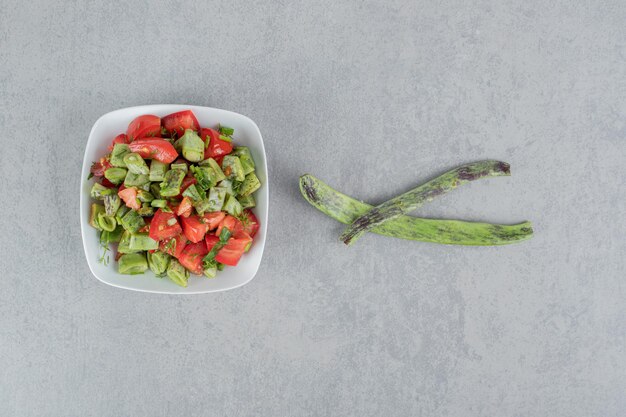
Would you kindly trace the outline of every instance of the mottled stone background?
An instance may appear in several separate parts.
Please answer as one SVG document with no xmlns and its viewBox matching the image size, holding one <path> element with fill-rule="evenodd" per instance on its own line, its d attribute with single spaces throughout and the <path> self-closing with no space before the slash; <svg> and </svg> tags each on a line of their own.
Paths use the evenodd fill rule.
<svg viewBox="0 0 626 417">
<path fill-rule="evenodd" d="M 479 2 L 339 1 L 108 2 L 0 0 L 0 224 L 3 235 L 0 261 L 0 416 L 300 416 L 623 416 L 626 412 L 626 69 L 626 5 L 623 1 Z M 265 256 L 256 279 L 241 289 L 213 295 L 193 296 L 150 295 L 108 287 L 92 277 L 84 258 L 78 221 L 79 173 L 88 132 L 98 116 L 118 108 L 149 103 L 187 103 L 235 110 L 256 120 L 265 138 L 271 177 L 270 225 Z M 457 164 L 493 157 L 511 162 L 513 176 L 473 183 L 423 208 L 421 215 L 501 222 L 534 221 L 536 238 L 520 245 L 494 248 L 449 247 L 368 236 L 349 249 L 336 241 L 342 227 L 307 205 L 298 193 L 297 176 L 309 171 L 346 193 L 378 203 Z"/>
</svg>

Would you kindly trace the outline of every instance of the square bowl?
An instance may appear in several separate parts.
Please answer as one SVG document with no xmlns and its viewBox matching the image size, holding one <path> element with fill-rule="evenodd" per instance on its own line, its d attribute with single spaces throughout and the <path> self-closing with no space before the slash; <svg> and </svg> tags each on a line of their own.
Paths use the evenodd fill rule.
<svg viewBox="0 0 626 417">
<path fill-rule="evenodd" d="M 253 279 L 261 263 L 266 238 L 269 203 L 268 199 L 269 191 L 266 157 L 263 141 L 259 128 L 250 118 L 233 112 L 214 108 L 197 106 L 160 104 L 133 107 L 116 110 L 101 116 L 92 127 L 85 150 L 80 183 L 80 216 L 83 245 L 89 268 L 95 277 L 106 284 L 125 289 L 155 293 L 178 294 L 200 294 L 228 290 L 244 285 Z M 91 199 L 89 195 L 93 180 L 86 181 L 92 163 L 108 153 L 107 148 L 115 136 L 126 131 L 128 125 L 135 117 L 145 114 L 152 114 L 162 117 L 168 114 L 188 109 L 192 110 L 201 126 L 214 127 L 219 124 L 226 125 L 235 129 L 234 144 L 248 147 L 255 162 L 257 175 L 262 185 L 254 194 L 257 204 L 253 210 L 260 223 L 260 228 L 249 251 L 241 259 L 236 267 L 227 267 L 212 279 L 191 274 L 187 287 L 180 287 L 167 278 L 158 278 L 149 270 L 142 275 L 122 275 L 117 272 L 117 263 L 111 258 L 107 265 L 98 261 L 103 253 L 99 241 L 99 232 L 88 224 Z"/>
</svg>

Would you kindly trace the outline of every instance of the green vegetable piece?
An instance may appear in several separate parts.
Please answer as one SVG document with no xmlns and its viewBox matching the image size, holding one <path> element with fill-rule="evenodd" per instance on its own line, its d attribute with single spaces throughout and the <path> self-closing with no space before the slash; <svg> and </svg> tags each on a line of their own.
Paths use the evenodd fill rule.
<svg viewBox="0 0 626 417">
<path fill-rule="evenodd" d="M 221 188 L 225 190 L 227 194 L 234 195 L 235 195 L 235 193 L 233 185 L 233 181 L 226 179 L 225 179 L 218 184 L 218 188 Z"/>
<path fill-rule="evenodd" d="M 188 197 L 195 202 L 199 201 L 203 198 L 202 197 L 199 192 L 195 185 L 196 184 L 192 184 L 181 194 L 185 197 Z"/>
<path fill-rule="evenodd" d="M 193 203 L 194 208 L 199 215 L 203 215 L 204 213 L 209 211 L 209 198 L 205 198 Z"/>
<path fill-rule="evenodd" d="M 158 276 L 162 276 L 166 273 L 171 257 L 167 254 L 160 251 L 157 251 L 152 253 L 148 252 L 147 257 L 149 268 Z"/>
<path fill-rule="evenodd" d="M 143 203 L 145 204 L 142 204 L 141 208 L 137 210 L 137 212 L 140 216 L 145 217 L 153 216 L 155 212 L 154 208 L 148 203 Z"/>
<path fill-rule="evenodd" d="M 111 189 L 106 187 L 101 184 L 96 182 L 97 183 L 94 183 L 90 191 L 90 196 L 95 199 L 102 200 L 103 200 L 106 195 L 109 195 L 115 193 L 114 189 Z"/>
<path fill-rule="evenodd" d="M 150 203 L 151 207 L 160 208 L 166 207 L 167 205 L 167 201 L 162 199 L 155 199 Z"/>
<path fill-rule="evenodd" d="M 159 182 L 163 181 L 165 177 L 165 173 L 167 172 L 168 168 L 168 164 L 159 161 L 153 158 L 150 164 L 149 177 L 149 181 L 155 182 Z"/>
<path fill-rule="evenodd" d="M 137 153 L 129 153 L 124 156 L 123 160 L 129 172 L 140 175 L 149 175 L 150 170 L 146 163 L 141 156 Z"/>
<path fill-rule="evenodd" d="M 247 147 L 236 147 L 232 154 L 237 156 L 240 160 L 241 164 L 243 168 L 244 174 L 248 174 L 255 171 L 255 164 L 250 152 Z"/>
<path fill-rule="evenodd" d="M 223 135 L 230 136 L 232 136 L 234 133 L 234 129 L 230 127 L 220 125 L 219 128 L 219 133 Z"/>
<path fill-rule="evenodd" d="M 232 138 L 228 136 L 224 135 L 219 135 L 220 140 L 222 140 L 228 142 L 232 142 Z"/>
<path fill-rule="evenodd" d="M 204 154 L 204 150 L 205 144 L 197 133 L 191 129 L 186 129 L 182 137 L 177 141 L 175 146 L 177 150 L 182 153 L 183 157 L 187 160 L 193 162 L 199 162 L 203 160 Z"/>
<path fill-rule="evenodd" d="M 138 189 L 138 191 L 141 190 L 148 192 L 150 192 L 151 187 L 151 183 L 149 182 L 147 182 L 144 184 L 136 186 Z"/>
<path fill-rule="evenodd" d="M 189 272 L 175 259 L 171 259 L 171 260 L 167 269 L 167 276 L 176 284 L 183 287 L 187 287 L 187 283 L 189 276 Z"/>
<path fill-rule="evenodd" d="M 121 219 L 121 224 L 123 228 L 127 231 L 131 233 L 135 233 L 141 228 L 146 225 L 144 220 L 137 211 L 133 210 L 129 210 Z"/>
<path fill-rule="evenodd" d="M 191 170 L 195 178 L 196 178 L 198 187 L 206 191 L 210 188 L 216 185 L 217 181 L 217 175 L 214 169 L 209 166 L 192 166 Z"/>
<path fill-rule="evenodd" d="M 125 168 L 111 167 L 113 168 L 108 168 L 104 173 L 105 178 L 109 180 L 112 184 L 118 185 L 124 180 L 127 174 L 127 170 Z"/>
<path fill-rule="evenodd" d="M 369 212 L 361 216 L 345 229 L 340 238 L 346 245 L 350 245 L 357 241 L 362 235 L 374 227 L 421 207 L 425 203 L 431 201 L 436 197 L 451 191 L 463 184 L 480 178 L 510 175 L 510 166 L 506 163 L 498 161 L 484 161 L 460 166 L 432 180 L 377 206 Z"/>
<path fill-rule="evenodd" d="M 120 226 L 119 225 L 112 231 L 102 231 L 100 236 L 100 240 L 101 244 L 105 245 L 111 243 L 116 243 L 120 241 L 121 237 L 124 232 L 124 229 Z"/>
<path fill-rule="evenodd" d="M 235 156 L 231 154 L 224 157 L 222 164 L 222 169 L 227 178 L 237 181 L 244 181 L 245 177 L 244 170 L 239 157 Z"/>
<path fill-rule="evenodd" d="M 218 262 L 217 265 L 217 270 L 219 271 L 223 271 L 225 266 L 224 264 Z"/>
<path fill-rule="evenodd" d="M 142 202 L 151 202 L 153 199 L 154 201 L 154 197 L 150 192 L 143 190 L 138 190 L 137 194 L 137 198 Z"/>
<path fill-rule="evenodd" d="M 256 207 L 256 202 L 254 196 L 251 194 L 247 196 L 239 196 L 238 199 L 239 203 L 241 204 L 242 208 L 252 208 Z"/>
<path fill-rule="evenodd" d="M 226 177 L 223 172 L 220 166 L 215 159 L 211 158 L 206 158 L 208 159 L 204 160 L 197 165 L 202 166 L 206 166 L 211 167 L 214 171 L 215 177 L 215 181 L 216 183 L 225 179 Z"/>
<path fill-rule="evenodd" d="M 158 249 L 158 242 L 154 240 L 150 237 L 148 233 L 133 233 L 130 237 L 129 245 L 129 249 L 135 251 L 140 251 L 153 250 Z"/>
<path fill-rule="evenodd" d="M 206 277 L 209 278 L 215 278 L 215 277 L 217 273 L 217 263 L 215 262 L 213 262 L 210 266 L 206 267 L 203 268 L 203 272 Z"/>
<path fill-rule="evenodd" d="M 419 218 L 404 215 L 375 227 L 371 231 L 376 234 L 403 239 L 444 244 L 479 246 L 512 244 L 526 240 L 532 237 L 533 232 L 531 222 L 525 222 L 514 225 L 500 225 L 452 220 L 431 219 Z M 357 218 L 371 210 L 373 206 L 338 192 L 314 176 L 306 174 L 300 177 L 300 189 L 303 197 L 313 206 L 330 217 L 344 224 L 350 224 Z"/>
<path fill-rule="evenodd" d="M 183 180 L 185 176 L 185 172 L 181 170 L 177 169 L 172 169 L 167 172 L 165 176 L 165 180 L 161 184 L 161 196 L 166 197 L 172 197 L 177 196 L 180 192 L 180 188 Z"/>
<path fill-rule="evenodd" d="M 126 168 L 126 163 L 124 162 L 124 158 L 127 154 L 131 153 L 129 146 L 126 144 L 121 144 L 119 143 L 114 145 L 114 147 L 111 153 L 110 160 L 111 164 L 115 167 L 119 167 Z"/>
<path fill-rule="evenodd" d="M 120 197 L 116 194 L 113 194 L 104 196 L 104 201 L 105 211 L 107 216 L 115 216 L 117 212 L 121 205 L 121 201 Z"/>
<path fill-rule="evenodd" d="M 121 225 L 121 220 L 124 215 L 129 211 L 130 211 L 130 208 L 124 205 L 121 205 L 119 209 L 117 211 L 115 215 L 117 223 Z"/>
<path fill-rule="evenodd" d="M 188 172 L 189 168 L 188 164 L 184 162 L 180 162 L 182 163 L 172 163 L 171 165 L 171 169 L 179 169 L 185 172 L 186 173 Z"/>
<path fill-rule="evenodd" d="M 153 183 L 151 184 L 150 185 L 150 193 L 157 199 L 161 198 L 160 189 L 161 191 L 160 184 L 161 183 Z"/>
<path fill-rule="evenodd" d="M 136 174 L 130 171 L 128 171 L 124 180 L 124 183 L 125 187 L 142 186 L 149 184 L 150 181 L 148 175 Z"/>
<path fill-rule="evenodd" d="M 242 214 L 243 209 L 241 205 L 237 199 L 232 195 L 228 195 L 224 203 L 222 210 L 226 211 L 227 212 L 233 216 L 238 216 Z"/>
<path fill-rule="evenodd" d="M 121 253 L 133 253 L 138 252 L 135 250 L 131 250 L 129 246 L 131 237 L 131 233 L 127 231 L 124 231 L 120 239 L 118 246 L 118 252 Z"/>
<path fill-rule="evenodd" d="M 212 212 L 221 211 L 225 201 L 227 195 L 227 191 L 223 188 L 219 187 L 215 187 L 210 189 L 208 197 L 208 203 L 205 211 Z"/>
<path fill-rule="evenodd" d="M 98 223 L 98 216 L 101 214 L 105 214 L 105 208 L 102 204 L 92 203 L 90 207 L 90 209 L 89 224 L 93 227 L 99 230 L 103 230 L 102 229 Z"/>
<path fill-rule="evenodd" d="M 258 178 L 254 172 L 247 174 L 242 184 L 239 191 L 239 195 L 243 197 L 251 195 L 253 193 L 261 187 L 261 184 Z"/>
<path fill-rule="evenodd" d="M 145 255 L 142 253 L 129 253 L 121 256 L 118 262 L 118 272 L 121 274 L 126 274 L 130 275 L 143 274 L 148 268 L 148 266 Z"/>
</svg>

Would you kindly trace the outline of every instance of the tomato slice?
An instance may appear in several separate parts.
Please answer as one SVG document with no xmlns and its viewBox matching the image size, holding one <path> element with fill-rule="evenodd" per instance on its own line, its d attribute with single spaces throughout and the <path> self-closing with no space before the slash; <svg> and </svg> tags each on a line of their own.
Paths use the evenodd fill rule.
<svg viewBox="0 0 626 417">
<path fill-rule="evenodd" d="M 242 219 L 240 223 L 242 227 L 241 230 L 251 237 L 253 238 L 257 233 L 260 227 L 260 224 L 257 218 L 254 214 L 250 209 L 245 209 L 243 213 Z M 236 229 L 237 232 L 240 229 Z"/>
<path fill-rule="evenodd" d="M 186 129 L 191 129 L 195 131 L 200 131 L 200 126 L 195 116 L 191 110 L 186 110 L 167 115 L 162 120 L 162 125 L 170 135 L 176 134 L 179 137 L 183 135 Z"/>
<path fill-rule="evenodd" d="M 142 158 L 151 159 L 155 159 L 161 162 L 169 164 L 177 158 L 178 154 L 173 145 L 164 139 L 158 138 L 146 138 L 133 141 L 128 145 L 131 151 L 139 154 Z"/>
<path fill-rule="evenodd" d="M 159 249 L 163 252 L 167 253 L 172 256 L 176 258 L 180 257 L 187 244 L 187 239 L 183 233 L 171 238 L 160 241 Z"/>
<path fill-rule="evenodd" d="M 199 242 L 187 245 L 178 259 L 181 264 L 187 269 L 191 272 L 198 275 L 202 275 L 203 271 L 202 259 L 208 252 L 205 241 Z"/>
<path fill-rule="evenodd" d="M 126 133 L 131 141 L 147 137 L 160 137 L 161 129 L 161 120 L 158 116 L 152 115 L 143 115 L 134 119 L 129 125 Z"/>
<path fill-rule="evenodd" d="M 126 134 L 122 133 L 120 134 L 114 138 L 111 144 L 108 148 L 109 151 L 112 151 L 115 144 L 126 144 L 130 143 L 129 137 Z"/>
<path fill-rule="evenodd" d="M 193 206 L 192 207 L 192 202 L 190 198 L 186 197 L 184 197 L 177 209 L 176 214 L 183 217 L 188 217 L 191 215 Z"/>
<path fill-rule="evenodd" d="M 198 215 L 192 215 L 188 217 L 181 217 L 183 232 L 190 241 L 194 243 L 200 242 L 204 237 L 208 230 L 207 226 Z"/>
<path fill-rule="evenodd" d="M 210 252 L 213 247 L 214 246 L 219 242 L 219 238 L 217 236 L 208 234 L 205 237 L 205 242 L 207 249 L 207 253 Z"/>
<path fill-rule="evenodd" d="M 245 251 L 245 249 L 252 240 L 250 237 L 243 237 L 241 238 L 230 238 L 226 244 L 216 255 L 215 260 L 226 265 L 233 266 L 237 265 L 241 257 Z"/>
<path fill-rule="evenodd" d="M 124 202 L 126 206 L 132 209 L 137 210 L 141 209 L 141 203 L 137 197 L 137 190 L 134 186 L 129 188 L 126 188 L 122 190 L 118 191 L 118 195 Z"/>
<path fill-rule="evenodd" d="M 204 213 L 206 214 L 202 215 L 206 225 L 207 223 L 208 230 L 212 230 L 219 226 L 219 225 L 225 217 L 227 213 L 221 212 L 212 212 L 208 213 Z"/>
<path fill-rule="evenodd" d="M 165 212 L 160 209 L 158 209 L 154 215 L 150 224 L 149 235 L 151 238 L 157 241 L 164 240 L 178 235 L 183 231 L 176 217 L 173 213 Z"/>
<path fill-rule="evenodd" d="M 238 226 L 241 222 L 236 218 L 232 216 L 228 215 L 220 222 L 216 231 L 216 236 L 220 236 L 222 230 L 225 226 L 232 234 Z M 242 226 L 239 226 L 240 227 L 242 228 Z"/>
<path fill-rule="evenodd" d="M 219 132 L 209 128 L 202 128 L 201 131 L 201 137 L 205 142 L 209 141 L 208 146 L 205 147 L 205 152 L 204 159 L 210 158 L 222 157 L 232 152 L 233 147 L 231 142 L 225 141 L 220 139 Z M 220 163 L 221 166 L 221 160 Z"/>
</svg>

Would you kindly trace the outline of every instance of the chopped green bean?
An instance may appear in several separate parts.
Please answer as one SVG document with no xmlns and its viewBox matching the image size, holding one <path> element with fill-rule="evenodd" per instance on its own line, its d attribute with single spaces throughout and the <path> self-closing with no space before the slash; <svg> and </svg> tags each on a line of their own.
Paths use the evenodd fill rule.
<svg viewBox="0 0 626 417">
<path fill-rule="evenodd" d="M 103 230 L 102 229 L 98 223 L 98 216 L 105 213 L 105 208 L 102 204 L 92 203 L 90 209 L 89 224 L 93 227 L 99 230 Z"/>
<path fill-rule="evenodd" d="M 119 208 L 121 205 L 121 201 L 120 197 L 116 194 L 109 194 L 111 195 L 107 195 L 104 197 L 104 201 L 105 211 L 107 216 L 114 216 L 117 212 Z"/>
<path fill-rule="evenodd" d="M 204 142 L 196 132 L 190 129 L 186 129 L 182 137 L 176 142 L 175 146 L 183 155 L 186 160 L 193 162 L 197 162 L 202 161 L 204 154 Z"/>
<path fill-rule="evenodd" d="M 112 184 L 118 185 L 124 180 L 127 174 L 127 170 L 124 168 L 113 167 L 107 169 L 104 174 L 105 178 L 109 180 Z"/>
<path fill-rule="evenodd" d="M 136 233 L 141 227 L 145 226 L 145 222 L 143 218 L 134 210 L 129 210 L 121 219 L 121 224 L 125 230 L 131 233 Z"/>
<path fill-rule="evenodd" d="M 153 207 L 158 208 L 162 208 L 167 206 L 167 201 L 162 199 L 155 199 L 149 204 Z"/>
<path fill-rule="evenodd" d="M 163 181 L 165 177 L 165 173 L 167 172 L 168 168 L 168 164 L 159 161 L 155 159 L 152 159 L 150 166 L 149 176 L 149 180 L 153 182 L 159 182 Z"/>
<path fill-rule="evenodd" d="M 148 175 L 136 174 L 130 171 L 128 171 L 124 180 L 124 183 L 125 187 L 142 186 L 146 184 L 149 184 L 150 181 Z"/>
<path fill-rule="evenodd" d="M 166 273 L 171 257 L 167 254 L 160 251 L 157 251 L 152 253 L 148 252 L 147 257 L 149 268 L 154 272 L 156 276 L 162 276 Z"/>
<path fill-rule="evenodd" d="M 246 175 L 245 179 L 243 182 L 239 191 L 239 195 L 243 197 L 248 196 L 258 190 L 262 186 L 258 178 L 254 172 L 253 172 Z"/>
<path fill-rule="evenodd" d="M 120 167 L 125 168 L 126 164 L 124 161 L 124 157 L 131 152 L 129 146 L 126 144 L 121 144 L 119 143 L 114 145 L 114 147 L 111 153 L 110 162 L 115 167 Z"/>
<path fill-rule="evenodd" d="M 121 256 L 118 262 L 118 272 L 121 274 L 133 275 L 138 274 L 143 274 L 148 268 L 148 266 L 145 255 L 141 253 L 131 253 L 129 254 L 125 254 Z"/>
<path fill-rule="evenodd" d="M 114 189 L 108 188 L 99 183 L 95 182 L 92 187 L 90 191 L 90 196 L 95 199 L 102 200 L 103 200 L 106 195 L 114 194 L 115 193 Z"/>
<path fill-rule="evenodd" d="M 106 212 L 102 212 L 98 214 L 97 220 L 98 224 L 103 231 L 106 231 L 111 232 L 115 230 L 117 223 L 114 216 L 108 216 L 107 217 Z"/>
<path fill-rule="evenodd" d="M 135 233 L 131 234 L 129 244 L 129 249 L 134 250 L 140 251 L 149 250 L 153 250 L 158 249 L 158 242 L 154 240 L 150 237 L 148 233 Z"/>
<path fill-rule="evenodd" d="M 149 175 L 150 170 L 143 158 L 137 153 L 129 153 L 124 156 L 123 160 L 129 172 L 140 175 Z"/>
<path fill-rule="evenodd" d="M 236 147 L 232 154 L 238 157 L 240 161 L 245 175 L 255 171 L 255 164 L 250 152 L 247 147 Z"/>
<path fill-rule="evenodd" d="M 237 181 L 244 181 L 245 177 L 244 169 L 239 158 L 231 154 L 224 157 L 222 163 L 222 169 L 224 173 L 229 179 Z"/>
<path fill-rule="evenodd" d="M 166 173 L 165 179 L 161 184 L 161 196 L 167 197 L 171 197 L 176 196 L 180 193 L 180 188 L 183 180 L 185 176 L 185 172 L 181 170 L 177 169 L 172 169 Z"/>
<path fill-rule="evenodd" d="M 183 287 L 187 287 L 187 284 L 189 276 L 189 271 L 182 266 L 177 259 L 172 258 L 167 269 L 167 274 L 168 278 L 176 284 Z"/>
</svg>

